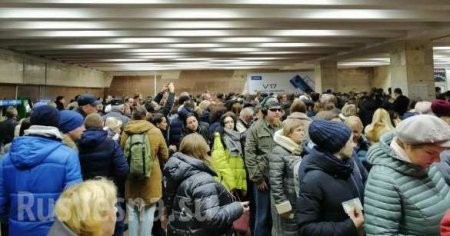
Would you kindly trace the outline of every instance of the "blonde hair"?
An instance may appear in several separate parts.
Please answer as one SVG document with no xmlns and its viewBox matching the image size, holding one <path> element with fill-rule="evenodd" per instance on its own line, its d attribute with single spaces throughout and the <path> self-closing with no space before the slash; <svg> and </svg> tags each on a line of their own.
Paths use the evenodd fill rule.
<svg viewBox="0 0 450 236">
<path fill-rule="evenodd" d="M 357 116 L 350 116 L 348 117 L 347 117 L 344 123 L 344 124 L 348 126 L 347 127 L 351 128 L 353 127 L 357 127 L 357 125 L 360 129 L 362 131 L 364 127 L 363 126 L 361 119 Z"/>
<path fill-rule="evenodd" d="M 372 123 L 367 126 L 364 131 L 365 134 L 369 141 L 373 143 L 378 142 L 381 135 L 389 131 L 394 130 L 394 128 L 390 119 L 390 115 L 389 114 L 385 109 L 380 108 L 375 111 L 375 112 L 372 119 Z"/>
<path fill-rule="evenodd" d="M 283 136 L 287 136 L 291 134 L 295 129 L 301 126 L 302 127 L 306 130 L 306 128 L 309 123 L 308 121 L 299 119 L 287 119 L 282 123 L 284 124 L 283 129 L 283 133 L 282 131 Z M 305 134 L 307 133 L 305 130 Z"/>
<path fill-rule="evenodd" d="M 55 206 L 55 215 L 58 220 L 64 223 L 77 235 L 90 236 L 104 235 L 103 229 L 109 213 L 115 206 L 117 198 L 116 195 L 116 188 L 113 182 L 103 178 L 96 180 L 88 180 L 82 183 L 72 186 L 64 191 L 59 198 Z"/>
<path fill-rule="evenodd" d="M 343 108 L 342 109 L 342 113 L 345 117 L 354 116 L 358 113 L 357 112 L 356 105 L 354 104 L 345 104 Z"/>
<path fill-rule="evenodd" d="M 209 165 L 210 163 L 209 157 L 208 155 L 209 147 L 206 141 L 203 137 L 203 136 L 197 133 L 193 133 L 188 135 L 183 138 L 180 144 L 180 152 L 184 154 L 201 160 L 204 162 Z"/>
<path fill-rule="evenodd" d="M 107 127 L 111 129 L 114 129 L 122 126 L 122 122 L 116 118 L 114 117 L 108 117 L 105 122 L 105 127 Z"/>
</svg>

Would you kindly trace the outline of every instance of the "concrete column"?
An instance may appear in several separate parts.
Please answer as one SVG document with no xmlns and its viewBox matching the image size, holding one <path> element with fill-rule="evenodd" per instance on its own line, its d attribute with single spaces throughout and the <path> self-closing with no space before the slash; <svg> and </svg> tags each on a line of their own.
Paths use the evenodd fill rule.
<svg viewBox="0 0 450 236">
<path fill-rule="evenodd" d="M 433 51 L 431 41 L 405 41 L 396 49 L 390 52 L 390 63 L 391 83 L 392 91 L 396 88 L 401 88 L 404 95 L 405 95 L 414 100 L 428 100 L 430 101 L 435 98 L 434 79 Z"/>
<path fill-rule="evenodd" d="M 314 78 L 315 82 L 315 91 L 319 93 L 321 93 L 329 89 L 331 89 L 334 93 L 337 89 L 337 79 L 338 75 L 337 68 L 337 61 L 335 60 L 325 60 L 327 61 L 322 61 L 319 63 L 315 65 L 315 74 Z"/>
</svg>

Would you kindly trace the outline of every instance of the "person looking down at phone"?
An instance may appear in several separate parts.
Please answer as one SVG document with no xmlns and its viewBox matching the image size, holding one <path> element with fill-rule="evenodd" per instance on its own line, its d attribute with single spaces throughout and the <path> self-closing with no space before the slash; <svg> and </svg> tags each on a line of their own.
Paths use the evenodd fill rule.
<svg viewBox="0 0 450 236">
<path fill-rule="evenodd" d="M 401 121 L 393 132 L 386 133 L 380 137 L 380 142 L 369 148 L 367 159 L 373 166 L 370 172 L 365 191 L 365 203 L 364 207 L 366 223 L 365 228 L 367 235 L 439 235 L 439 222 L 450 207 L 450 188 L 446 183 L 446 179 L 441 171 L 449 171 L 449 166 L 445 162 L 433 164 L 440 161 L 440 153 L 446 149 L 450 148 L 450 126 L 436 116 L 428 115 L 417 115 Z"/>
<path fill-rule="evenodd" d="M 352 131 L 346 126 L 340 122 L 321 120 L 315 120 L 310 125 L 308 131 L 310 139 L 315 145 L 304 158 L 300 165 L 299 171 L 300 187 L 299 195 L 296 206 L 297 216 L 297 221 L 299 228 L 299 235 L 332 236 L 343 236 L 364 235 L 364 219 L 361 207 L 363 202 L 364 184 L 366 174 L 363 170 L 363 166 L 354 155 L 353 149 L 354 147 Z"/>
</svg>

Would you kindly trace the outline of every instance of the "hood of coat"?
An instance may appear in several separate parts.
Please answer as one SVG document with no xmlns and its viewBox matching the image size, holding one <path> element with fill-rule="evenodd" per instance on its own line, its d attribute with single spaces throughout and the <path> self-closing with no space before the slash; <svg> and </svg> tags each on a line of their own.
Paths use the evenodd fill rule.
<svg viewBox="0 0 450 236">
<path fill-rule="evenodd" d="M 369 148 L 367 155 L 367 159 L 372 165 L 376 165 L 385 166 L 395 170 L 405 175 L 419 177 L 427 175 L 426 171 L 418 166 L 407 162 L 401 161 L 396 155 L 394 151 L 390 148 L 390 144 L 395 136 L 394 132 L 388 132 L 380 137 L 380 141 Z"/>
<path fill-rule="evenodd" d="M 177 181 L 181 181 L 197 173 L 202 172 L 207 172 L 213 176 L 217 175 L 215 171 L 205 163 L 200 160 L 186 155 L 180 152 L 178 152 L 173 154 L 165 165 L 164 170 L 164 175 L 169 177 Z"/>
<path fill-rule="evenodd" d="M 289 138 L 283 135 L 282 134 L 283 130 L 277 130 L 274 135 L 274 139 L 275 143 L 279 145 L 287 150 L 291 153 L 298 155 L 300 155 L 302 151 L 302 145 L 296 143 Z"/>
<path fill-rule="evenodd" d="M 54 151 L 64 144 L 58 141 L 43 137 L 31 136 L 23 136 L 14 139 L 10 147 L 9 155 L 13 164 L 19 169 L 30 169 L 38 165 L 45 159 Z"/>
<path fill-rule="evenodd" d="M 89 147 L 95 147 L 102 143 L 108 136 L 108 132 L 102 129 L 88 129 L 84 131 L 78 143 L 80 146 Z"/>
<path fill-rule="evenodd" d="M 155 126 L 149 122 L 145 120 L 132 120 L 128 122 L 124 128 L 124 132 L 129 133 L 137 134 L 139 133 L 143 133 L 147 132 Z"/>
<path fill-rule="evenodd" d="M 305 172 L 312 170 L 320 170 L 332 176 L 340 178 L 347 179 L 352 174 L 354 166 L 354 161 L 350 158 L 343 160 L 339 159 L 332 154 L 326 152 L 322 152 L 318 150 L 314 147 L 308 155 L 309 161 L 305 167 Z"/>
</svg>

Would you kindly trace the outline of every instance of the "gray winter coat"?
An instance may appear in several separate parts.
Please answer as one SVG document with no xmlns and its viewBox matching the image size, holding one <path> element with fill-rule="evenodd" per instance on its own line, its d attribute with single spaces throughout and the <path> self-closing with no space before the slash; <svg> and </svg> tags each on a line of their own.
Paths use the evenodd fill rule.
<svg viewBox="0 0 450 236">
<path fill-rule="evenodd" d="M 450 207 L 450 189 L 435 164 L 426 170 L 420 168 L 410 163 L 405 162 L 396 158 L 396 155 L 389 146 L 393 139 L 394 133 L 387 133 L 380 138 L 380 142 L 370 148 L 367 156 L 369 161 L 373 166 L 370 172 L 365 191 L 364 207 L 365 215 L 365 230 L 368 235 L 426 235 L 428 236 L 439 235 L 439 224 L 441 219 Z"/>
<path fill-rule="evenodd" d="M 77 236 L 70 228 L 63 223 L 56 219 L 49 232 L 47 236 Z"/>
<path fill-rule="evenodd" d="M 297 198 L 294 186 L 295 185 L 294 181 L 299 181 L 294 179 L 294 170 L 293 168 L 298 161 L 301 161 L 301 146 L 295 143 L 286 136 L 281 135 L 282 130 L 275 132 L 274 140 L 277 145 L 269 156 L 269 180 L 271 188 L 271 195 L 273 200 L 272 204 L 273 204 L 279 217 L 282 213 L 290 212 L 289 219 L 283 218 L 280 219 L 281 224 L 279 229 L 277 229 L 279 235 L 288 236 L 298 235 L 298 227 L 296 219 L 295 208 Z"/>
</svg>

